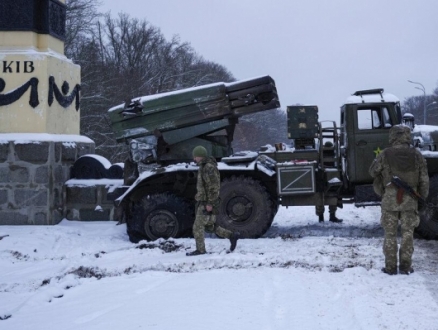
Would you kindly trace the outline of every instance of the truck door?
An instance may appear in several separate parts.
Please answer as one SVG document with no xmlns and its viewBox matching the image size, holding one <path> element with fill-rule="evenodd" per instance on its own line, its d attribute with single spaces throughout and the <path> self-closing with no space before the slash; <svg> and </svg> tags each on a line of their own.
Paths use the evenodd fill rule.
<svg viewBox="0 0 438 330">
<path fill-rule="evenodd" d="M 389 130 L 396 121 L 395 118 L 391 118 L 388 105 L 375 104 L 377 105 L 357 105 L 354 115 L 354 132 L 349 140 L 348 155 L 348 168 L 350 181 L 354 183 L 371 183 L 372 179 L 368 172 L 371 163 L 380 152 L 389 145 L 388 139 L 389 135 Z"/>
</svg>

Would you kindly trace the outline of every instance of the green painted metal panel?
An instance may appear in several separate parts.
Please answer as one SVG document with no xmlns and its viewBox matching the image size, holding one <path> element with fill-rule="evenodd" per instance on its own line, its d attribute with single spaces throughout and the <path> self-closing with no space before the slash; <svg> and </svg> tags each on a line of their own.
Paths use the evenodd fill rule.
<svg viewBox="0 0 438 330">
<path fill-rule="evenodd" d="M 297 139 L 316 138 L 318 134 L 318 106 L 287 106 L 288 136 L 289 139 Z"/>
<path fill-rule="evenodd" d="M 193 88 L 185 89 L 167 93 L 163 93 L 141 97 L 137 99 L 144 108 L 137 115 L 147 115 L 156 112 L 164 112 L 167 110 L 199 104 L 206 103 L 213 101 L 222 100 L 226 97 L 226 91 L 224 83 L 219 83 Z M 109 110 L 109 114 L 112 122 L 122 121 L 128 119 L 123 113 L 126 105 L 122 104 Z"/>
<path fill-rule="evenodd" d="M 166 93 L 147 96 L 133 100 L 129 105 L 119 105 L 108 110 L 111 123 L 117 142 L 154 134 L 154 131 L 167 132 L 187 127 L 206 123 L 227 118 L 236 118 L 251 113 L 273 109 L 280 107 L 273 79 L 268 76 L 226 84 L 218 83 Z M 233 93 L 236 104 L 230 101 L 228 93 Z M 175 143 L 182 141 L 182 140 L 174 139 Z"/>
<path fill-rule="evenodd" d="M 115 133 L 116 140 L 119 142 L 129 138 L 133 138 L 148 135 L 152 135 L 155 129 L 162 131 L 172 130 L 192 125 L 211 121 L 219 119 L 231 113 L 231 109 L 227 100 L 221 100 L 214 102 L 207 102 L 173 109 L 165 113 L 161 112 L 155 112 L 145 116 L 136 116 L 120 122 L 115 122 L 111 125 Z"/>
<path fill-rule="evenodd" d="M 226 84 L 226 88 L 228 93 L 234 92 L 240 90 L 242 90 L 256 86 L 268 84 L 274 84 L 275 86 L 275 81 L 269 76 L 262 76 L 260 77 L 253 78 L 251 79 L 243 80 L 231 83 Z"/>
<path fill-rule="evenodd" d="M 277 179 L 278 195 L 310 194 L 315 192 L 315 169 L 313 164 L 298 165 L 292 164 L 281 164 L 277 166 Z"/>
</svg>

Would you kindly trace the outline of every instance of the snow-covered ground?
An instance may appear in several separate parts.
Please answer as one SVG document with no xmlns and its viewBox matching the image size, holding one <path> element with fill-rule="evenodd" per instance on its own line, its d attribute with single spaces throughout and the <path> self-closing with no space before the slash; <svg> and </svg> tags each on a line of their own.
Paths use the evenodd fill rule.
<svg viewBox="0 0 438 330">
<path fill-rule="evenodd" d="M 312 207 L 280 208 L 273 225 L 264 238 L 239 240 L 236 251 L 227 255 L 228 241 L 211 237 L 206 239 L 207 255 L 188 257 L 184 254 L 194 248 L 194 239 L 180 239 L 133 244 L 128 241 L 124 225 L 117 226 L 114 222 L 77 222 L 64 220 L 57 226 L 0 226 L 0 235 L 10 235 L 0 240 L 0 329 L 34 330 L 67 329 L 124 329 L 222 329 L 409 329 L 438 330 L 438 242 L 415 239 L 414 274 L 391 276 L 383 274 L 382 231 L 379 225 L 380 208 L 376 207 L 358 208 L 348 205 L 337 213 L 344 220 L 344 224 L 318 223 Z"/>
</svg>

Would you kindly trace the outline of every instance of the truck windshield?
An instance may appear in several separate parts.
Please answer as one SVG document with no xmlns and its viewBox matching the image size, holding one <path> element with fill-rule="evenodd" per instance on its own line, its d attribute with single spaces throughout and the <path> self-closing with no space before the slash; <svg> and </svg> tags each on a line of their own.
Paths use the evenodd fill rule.
<svg viewBox="0 0 438 330">
<path fill-rule="evenodd" d="M 357 126 L 358 124 L 358 129 L 362 130 L 373 129 L 383 129 L 392 127 L 392 122 L 390 117 L 388 108 L 384 106 L 370 106 L 368 107 L 362 107 L 358 108 L 358 113 L 357 111 L 358 119 Z"/>
</svg>

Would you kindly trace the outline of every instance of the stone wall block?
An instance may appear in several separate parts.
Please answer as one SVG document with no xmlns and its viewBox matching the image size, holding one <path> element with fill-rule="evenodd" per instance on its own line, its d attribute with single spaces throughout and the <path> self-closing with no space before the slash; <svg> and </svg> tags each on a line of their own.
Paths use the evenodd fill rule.
<svg viewBox="0 0 438 330">
<path fill-rule="evenodd" d="M 76 159 L 77 151 L 77 147 L 78 149 L 77 143 L 60 143 L 56 145 L 60 147 L 61 153 L 61 159 L 63 163 L 69 163 L 73 164 Z"/>
<path fill-rule="evenodd" d="M 62 145 L 59 143 L 54 143 L 54 159 L 55 163 L 59 163 L 61 159 L 62 151 Z"/>
<path fill-rule="evenodd" d="M 1 166 L 0 167 L 0 184 L 8 183 L 9 181 L 9 167 Z"/>
<path fill-rule="evenodd" d="M 88 154 L 94 154 L 95 152 L 95 148 L 94 144 L 78 143 L 77 144 L 77 149 L 78 153 L 77 154 L 77 158 L 79 158 L 81 156 Z"/>
<path fill-rule="evenodd" d="M 49 167 L 47 166 L 40 166 L 36 168 L 35 173 L 34 181 L 35 183 L 44 184 L 48 184 L 49 182 Z"/>
<path fill-rule="evenodd" d="M 128 188 L 129 187 L 118 187 L 114 189 L 109 189 L 105 187 L 103 187 L 103 190 L 102 199 L 101 203 L 104 204 L 114 205 L 115 200 L 123 194 Z"/>
<path fill-rule="evenodd" d="M 66 181 L 70 179 L 71 179 L 71 172 L 72 166 L 63 166 L 63 170 L 64 172 L 63 174 L 66 179 Z"/>
<path fill-rule="evenodd" d="M 7 203 L 8 201 L 8 190 L 4 189 L 0 189 L 0 209 L 2 209 L 2 205 Z"/>
<path fill-rule="evenodd" d="M 40 212 L 36 212 L 34 215 L 33 223 L 31 224 L 40 225 L 49 225 L 48 220 L 47 213 L 43 211 L 38 211 Z"/>
<path fill-rule="evenodd" d="M 3 163 L 7 161 L 9 153 L 9 143 L 1 143 L 0 141 L 0 163 Z"/>
<path fill-rule="evenodd" d="M 58 188 L 55 188 L 54 187 L 52 196 L 53 200 L 53 205 L 54 209 L 61 209 L 63 208 L 62 193 L 62 186 Z"/>
<path fill-rule="evenodd" d="M 52 213 L 52 223 L 49 223 L 54 225 L 60 223 L 64 218 L 62 210 L 53 210 Z"/>
<path fill-rule="evenodd" d="M 47 189 L 36 190 L 26 189 L 17 189 L 14 191 L 15 207 L 20 208 L 27 206 L 47 206 L 48 202 L 48 193 Z"/>
<path fill-rule="evenodd" d="M 47 163 L 49 159 L 49 152 L 50 142 L 41 142 L 39 143 L 15 144 L 15 152 L 18 159 L 24 161 L 37 164 Z"/>
<path fill-rule="evenodd" d="M 6 182 L 15 183 L 25 183 L 29 182 L 30 178 L 29 175 L 29 168 L 17 165 L 11 165 L 10 164 L 9 169 L 8 177 Z"/>
<path fill-rule="evenodd" d="M 54 165 L 53 170 L 53 175 L 54 183 L 57 184 L 62 184 L 69 179 L 66 177 L 64 175 L 64 170 L 62 165 Z"/>
<path fill-rule="evenodd" d="M 88 209 L 81 209 L 80 212 L 80 219 L 83 221 L 105 221 L 110 219 L 110 210 L 108 209 L 99 210 L 99 211 Z"/>
<path fill-rule="evenodd" d="M 72 204 L 80 203 L 87 204 L 95 204 L 97 203 L 97 199 L 96 188 L 94 187 L 68 187 L 66 188 L 67 200 Z"/>
<path fill-rule="evenodd" d="M 0 211 L 0 217 L 2 226 L 3 225 L 28 225 L 29 223 L 29 219 L 27 214 L 24 214 L 20 212 L 6 211 Z"/>
</svg>

